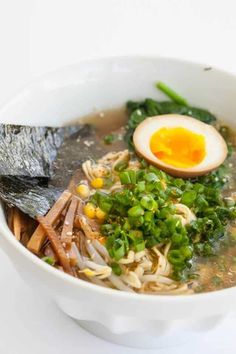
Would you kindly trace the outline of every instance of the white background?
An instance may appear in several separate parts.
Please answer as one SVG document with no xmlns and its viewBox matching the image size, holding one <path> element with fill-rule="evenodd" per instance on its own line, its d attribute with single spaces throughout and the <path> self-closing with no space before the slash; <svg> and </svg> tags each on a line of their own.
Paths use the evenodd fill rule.
<svg viewBox="0 0 236 354">
<path fill-rule="evenodd" d="M 23 85 L 34 77 L 52 69 L 75 62 L 81 58 L 122 54 L 156 54 L 196 60 L 236 72 L 236 4 L 235 0 L 86 0 L 0 0 L 0 103 L 2 103 Z M 33 354 L 108 353 L 153 353 L 157 351 L 146 351 L 122 348 L 105 342 L 88 334 L 58 310 L 49 300 L 36 293 L 23 283 L 6 257 L 0 251 L 0 354 Z M 235 336 L 236 320 L 227 318 L 221 326 L 196 343 L 189 343 L 180 347 L 158 350 L 160 354 L 197 353 L 205 354 L 235 353 Z"/>
</svg>

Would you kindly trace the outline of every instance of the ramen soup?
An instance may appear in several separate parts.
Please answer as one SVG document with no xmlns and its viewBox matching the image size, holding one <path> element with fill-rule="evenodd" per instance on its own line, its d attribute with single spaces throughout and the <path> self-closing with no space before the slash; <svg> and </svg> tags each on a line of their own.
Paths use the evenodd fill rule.
<svg viewBox="0 0 236 354">
<path fill-rule="evenodd" d="M 171 101 L 160 102 L 150 99 L 139 102 L 130 102 L 123 108 L 93 113 L 79 121 L 91 125 L 96 129 L 92 138 L 83 141 L 83 156 L 80 140 L 69 149 L 67 160 L 74 154 L 83 161 L 80 169 L 74 170 L 67 187 L 46 215 L 39 215 L 33 220 L 16 208 L 7 208 L 9 226 L 18 240 L 32 252 L 49 265 L 80 279 L 101 286 L 131 292 L 151 294 L 190 294 L 218 290 L 236 285 L 236 217 L 235 160 L 235 133 L 208 111 L 192 107 L 182 98 L 160 82 L 158 87 L 170 97 Z"/>
</svg>

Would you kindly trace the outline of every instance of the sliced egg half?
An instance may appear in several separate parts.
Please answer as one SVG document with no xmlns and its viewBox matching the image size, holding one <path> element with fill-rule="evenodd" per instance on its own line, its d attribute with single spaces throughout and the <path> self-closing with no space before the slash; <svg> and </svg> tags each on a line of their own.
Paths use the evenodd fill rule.
<svg viewBox="0 0 236 354">
<path fill-rule="evenodd" d="M 174 114 L 157 116 L 148 118 L 138 125 L 133 136 L 133 140 L 136 152 L 150 163 L 156 166 L 172 175 L 186 178 L 203 175 L 215 169 L 224 162 L 228 152 L 226 143 L 224 139 L 214 127 L 191 117 Z"/>
</svg>

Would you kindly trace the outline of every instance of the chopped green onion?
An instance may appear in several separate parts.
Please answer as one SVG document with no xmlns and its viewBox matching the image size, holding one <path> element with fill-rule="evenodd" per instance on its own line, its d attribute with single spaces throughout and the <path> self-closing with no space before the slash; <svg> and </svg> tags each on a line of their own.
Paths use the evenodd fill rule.
<svg viewBox="0 0 236 354">
<path fill-rule="evenodd" d="M 45 256 L 46 257 L 42 257 L 41 260 L 52 266 L 55 264 L 55 260 L 51 257 Z"/>
<path fill-rule="evenodd" d="M 171 99 L 176 103 L 186 106 L 188 106 L 186 99 L 181 96 L 168 86 L 164 83 L 162 82 L 158 82 L 156 85 L 156 87 L 164 93 Z"/>
<path fill-rule="evenodd" d="M 154 217 L 154 215 L 152 211 L 145 211 L 144 217 L 144 221 L 147 223 L 149 223 L 153 221 Z"/>
<path fill-rule="evenodd" d="M 130 217 L 134 217 L 134 218 L 144 215 L 144 209 L 139 205 L 137 205 L 133 207 L 128 210 L 128 214 Z"/>
<path fill-rule="evenodd" d="M 115 165 L 114 169 L 115 171 L 120 172 L 124 170 L 128 167 L 128 161 L 124 161 L 124 160 L 119 162 Z"/>
<path fill-rule="evenodd" d="M 129 221 L 127 217 L 125 220 L 125 223 L 123 225 L 123 229 L 127 231 L 131 229 L 131 226 Z"/>
<path fill-rule="evenodd" d="M 168 255 L 168 259 L 171 264 L 176 265 L 183 265 L 184 263 L 184 258 L 180 251 L 178 250 L 172 250 L 170 251 L 169 251 Z"/>
<path fill-rule="evenodd" d="M 182 246 L 180 249 L 180 251 L 182 255 L 184 258 L 185 259 L 191 259 L 193 254 L 193 250 L 192 246 L 188 245 L 189 246 Z"/>
<path fill-rule="evenodd" d="M 188 206 L 192 206 L 197 196 L 197 193 L 193 190 L 189 190 L 191 191 L 187 191 L 183 193 L 181 199 L 181 203 L 182 203 Z"/>
<path fill-rule="evenodd" d="M 137 242 L 137 240 L 142 240 L 143 234 L 143 232 L 139 230 L 130 230 L 128 234 L 128 236 L 132 241 Z"/>
<path fill-rule="evenodd" d="M 129 248 L 128 238 L 127 237 L 124 231 L 123 232 L 119 226 L 113 226 L 113 233 L 108 236 L 106 240 L 106 247 L 108 251 L 110 256 L 117 261 L 125 255 Z"/>
<path fill-rule="evenodd" d="M 133 170 L 128 170 L 124 171 L 119 174 L 119 179 L 120 177 L 121 184 L 135 184 L 136 182 L 136 172 Z"/>
<path fill-rule="evenodd" d="M 144 192 L 145 191 L 145 187 L 146 187 L 145 181 L 140 181 L 137 183 L 137 187 L 136 187 L 138 192 Z"/>
<path fill-rule="evenodd" d="M 170 193 L 173 198 L 177 198 L 180 197 L 183 193 L 181 189 L 176 187 L 172 187 L 170 190 Z"/>
<path fill-rule="evenodd" d="M 130 184 L 131 182 L 130 177 L 128 172 L 124 171 L 123 173 L 122 171 L 119 175 L 120 180 L 122 185 L 126 184 Z"/>
<path fill-rule="evenodd" d="M 98 205 L 104 212 L 109 213 L 112 207 L 112 201 L 110 195 L 107 194 L 100 191 L 97 191 L 92 197 L 91 201 Z"/>
<path fill-rule="evenodd" d="M 129 221 L 133 228 L 140 228 L 144 223 L 144 217 L 142 216 L 137 217 L 133 217 L 129 216 Z"/>
<path fill-rule="evenodd" d="M 171 240 L 174 246 L 181 245 L 183 242 L 183 235 L 180 233 L 173 233 L 171 237 Z"/>
<path fill-rule="evenodd" d="M 175 178 L 173 182 L 173 183 L 176 187 L 180 188 L 185 185 L 185 183 L 183 179 L 179 178 Z"/>
<path fill-rule="evenodd" d="M 157 203 L 153 198 L 153 197 L 146 195 L 145 197 L 144 195 L 140 201 L 141 206 L 146 209 L 149 210 L 155 211 L 157 208 Z"/>
<path fill-rule="evenodd" d="M 120 276 L 122 274 L 122 270 L 119 264 L 114 262 L 114 263 L 111 264 L 111 266 L 112 270 L 115 275 Z"/>
<path fill-rule="evenodd" d="M 103 141 L 105 144 L 109 145 L 113 143 L 116 138 L 116 135 L 112 134 L 107 134 L 109 135 L 104 136 Z"/>
<path fill-rule="evenodd" d="M 137 240 L 134 244 L 134 248 L 135 252 L 140 252 L 144 250 L 145 248 L 145 241 L 141 239 L 139 240 Z"/>
<path fill-rule="evenodd" d="M 148 183 L 155 182 L 159 181 L 159 179 L 155 173 L 151 172 L 146 174 L 145 174 L 144 178 Z"/>
<path fill-rule="evenodd" d="M 114 247 L 113 250 L 114 258 L 117 262 L 118 261 L 123 257 L 124 257 L 125 253 L 125 246 L 123 242 L 122 242 L 120 246 L 117 248 Z"/>
<path fill-rule="evenodd" d="M 101 232 L 106 235 L 112 234 L 114 230 L 113 225 L 109 224 L 103 224 L 101 227 Z"/>
<path fill-rule="evenodd" d="M 136 182 L 136 171 L 132 170 L 130 170 L 128 171 L 130 179 L 132 184 L 135 184 Z"/>
</svg>

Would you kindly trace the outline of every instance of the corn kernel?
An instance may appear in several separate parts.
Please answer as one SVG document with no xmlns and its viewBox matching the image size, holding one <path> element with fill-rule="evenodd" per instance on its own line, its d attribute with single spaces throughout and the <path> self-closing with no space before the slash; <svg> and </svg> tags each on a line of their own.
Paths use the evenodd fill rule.
<svg viewBox="0 0 236 354">
<path fill-rule="evenodd" d="M 79 272 L 82 273 L 83 273 L 89 277 L 92 277 L 96 275 L 96 273 L 94 271 L 87 268 L 84 269 Z"/>
<path fill-rule="evenodd" d="M 91 181 L 91 183 L 92 187 L 96 189 L 98 189 L 102 188 L 104 183 L 103 184 L 103 179 L 99 177 L 94 179 Z"/>
<path fill-rule="evenodd" d="M 97 206 L 95 213 L 97 219 L 102 220 L 105 218 L 106 214 L 103 210 L 98 207 Z"/>
<path fill-rule="evenodd" d="M 91 219 L 95 218 L 96 212 L 95 214 L 96 210 L 95 206 L 91 203 L 87 203 L 84 207 L 84 212 L 87 217 Z"/>
<path fill-rule="evenodd" d="M 85 184 L 81 184 L 76 187 L 76 191 L 79 195 L 81 198 L 85 199 L 89 197 L 90 193 L 89 187 Z"/>
</svg>

